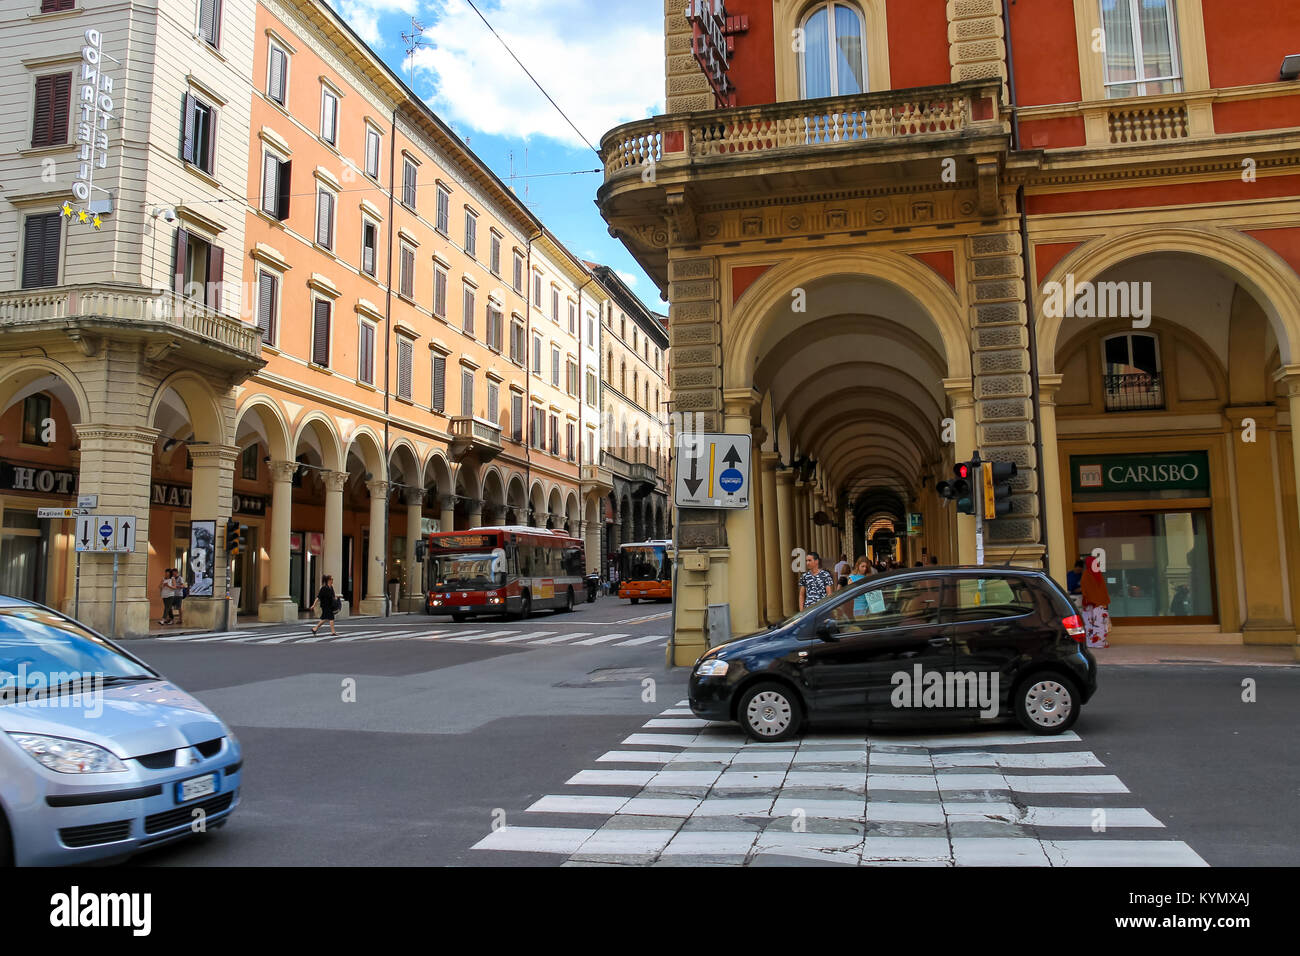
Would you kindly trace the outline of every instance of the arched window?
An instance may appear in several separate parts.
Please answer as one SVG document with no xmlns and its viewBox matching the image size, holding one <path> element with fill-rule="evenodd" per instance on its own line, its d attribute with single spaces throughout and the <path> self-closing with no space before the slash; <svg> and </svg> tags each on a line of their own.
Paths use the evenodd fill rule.
<svg viewBox="0 0 1300 956">
<path fill-rule="evenodd" d="M 829 2 L 816 5 L 803 21 L 804 50 L 800 55 L 801 97 L 808 98 L 848 95 L 865 92 L 867 85 L 865 31 L 862 13 L 855 7 L 847 3 Z"/>
<path fill-rule="evenodd" d="M 1103 387 L 1106 411 L 1151 410 L 1165 407 L 1159 345 L 1157 337 L 1152 334 L 1127 332 L 1106 337 L 1103 341 Z"/>
<path fill-rule="evenodd" d="M 620 382 L 620 392 L 626 395 L 627 391 L 626 363 L 625 361 L 621 363 Z"/>
</svg>

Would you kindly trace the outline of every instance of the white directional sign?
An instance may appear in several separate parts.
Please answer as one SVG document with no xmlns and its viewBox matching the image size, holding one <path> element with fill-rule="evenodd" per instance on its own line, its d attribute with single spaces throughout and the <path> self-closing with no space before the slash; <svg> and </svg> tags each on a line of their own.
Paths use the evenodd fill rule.
<svg viewBox="0 0 1300 956">
<path fill-rule="evenodd" d="M 92 510 L 98 507 L 98 494 L 78 495 L 78 503 L 77 507 L 80 509 L 88 509 Z"/>
<path fill-rule="evenodd" d="M 732 509 L 748 509 L 750 492 L 749 483 L 751 452 L 751 435 L 687 433 L 677 436 L 676 482 L 674 500 L 679 507 Z"/>
<path fill-rule="evenodd" d="M 76 530 L 76 551 L 81 552 L 134 552 L 136 543 L 136 518 L 132 516 L 83 515 L 78 515 Z"/>
<path fill-rule="evenodd" d="M 37 514 L 38 518 L 44 518 L 55 519 L 75 517 L 86 514 L 86 510 L 81 508 L 50 508 L 37 508 Z"/>
<path fill-rule="evenodd" d="M 95 517 L 91 515 L 79 515 L 76 524 L 75 544 L 77 552 L 86 552 L 95 550 L 94 545 L 94 533 Z"/>
</svg>

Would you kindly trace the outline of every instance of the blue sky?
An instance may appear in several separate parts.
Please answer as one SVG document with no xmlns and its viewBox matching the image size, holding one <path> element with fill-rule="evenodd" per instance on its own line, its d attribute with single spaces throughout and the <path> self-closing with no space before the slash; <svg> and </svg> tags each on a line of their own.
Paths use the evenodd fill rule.
<svg viewBox="0 0 1300 956">
<path fill-rule="evenodd" d="M 610 127 L 663 112 L 663 5 L 645 0 L 473 0 L 485 17 L 581 132 L 581 137 L 547 101 L 489 31 L 466 0 L 329 0 L 358 34 L 447 122 L 500 178 L 526 198 L 532 210 L 576 256 L 612 266 L 652 310 L 667 312 L 656 288 L 619 242 L 611 237 L 593 202 L 602 175 L 544 175 L 599 168 L 599 159 L 580 137 L 595 145 Z M 423 24 L 424 45 L 408 62 L 402 32 L 411 32 L 412 16 Z"/>
</svg>

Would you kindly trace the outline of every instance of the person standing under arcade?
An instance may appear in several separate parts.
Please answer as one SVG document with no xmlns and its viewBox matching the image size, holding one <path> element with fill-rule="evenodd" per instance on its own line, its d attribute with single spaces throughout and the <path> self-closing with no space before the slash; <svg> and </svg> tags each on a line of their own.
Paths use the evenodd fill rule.
<svg viewBox="0 0 1300 956">
<path fill-rule="evenodd" d="M 1100 558 L 1093 556 L 1087 559 L 1087 567 L 1081 578 L 1081 592 L 1082 614 L 1088 647 L 1097 648 L 1108 647 L 1107 635 L 1110 630 L 1110 616 L 1108 610 L 1110 598 L 1105 579 L 1100 570 Z"/>
</svg>

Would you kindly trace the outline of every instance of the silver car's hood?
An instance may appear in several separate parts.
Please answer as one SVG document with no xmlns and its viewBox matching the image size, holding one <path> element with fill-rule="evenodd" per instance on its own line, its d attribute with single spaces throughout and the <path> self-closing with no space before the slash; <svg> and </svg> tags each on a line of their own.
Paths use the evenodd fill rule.
<svg viewBox="0 0 1300 956">
<path fill-rule="evenodd" d="M 196 699 L 166 680 L 159 679 L 103 688 L 98 694 L 88 690 L 79 701 L 69 697 L 36 700 L 0 706 L 0 731 L 39 734 L 87 741 L 96 744 L 125 759 L 195 744 L 225 736 L 228 732 L 221 720 Z"/>
</svg>

